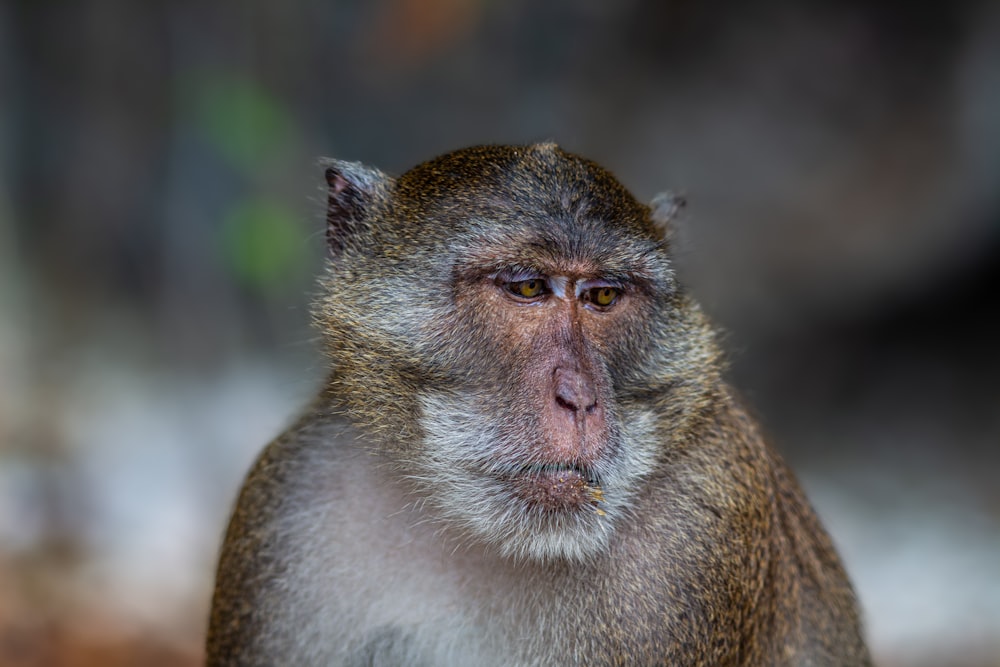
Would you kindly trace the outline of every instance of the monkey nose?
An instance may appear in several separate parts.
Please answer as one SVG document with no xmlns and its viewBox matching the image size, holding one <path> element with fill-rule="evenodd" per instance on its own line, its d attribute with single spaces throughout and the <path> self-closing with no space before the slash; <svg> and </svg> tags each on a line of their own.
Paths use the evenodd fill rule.
<svg viewBox="0 0 1000 667">
<path fill-rule="evenodd" d="M 576 414 L 593 412 L 597 405 L 597 395 L 591 379 L 585 374 L 579 371 L 560 367 L 554 371 L 554 394 L 556 403 L 563 408 Z"/>
</svg>

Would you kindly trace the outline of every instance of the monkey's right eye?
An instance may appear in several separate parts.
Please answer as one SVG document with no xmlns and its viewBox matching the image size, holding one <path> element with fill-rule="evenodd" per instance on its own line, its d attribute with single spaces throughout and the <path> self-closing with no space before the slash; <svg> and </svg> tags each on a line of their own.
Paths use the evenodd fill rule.
<svg viewBox="0 0 1000 667">
<path fill-rule="evenodd" d="M 547 287 L 545 281 L 539 277 L 525 280 L 509 282 L 505 283 L 505 288 L 515 296 L 524 299 L 534 299 L 539 297 L 547 292 Z"/>
</svg>

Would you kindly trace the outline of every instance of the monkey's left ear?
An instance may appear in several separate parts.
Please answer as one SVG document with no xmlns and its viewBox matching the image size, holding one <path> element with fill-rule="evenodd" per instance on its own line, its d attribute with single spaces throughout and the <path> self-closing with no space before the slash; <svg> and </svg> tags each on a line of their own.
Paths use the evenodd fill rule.
<svg viewBox="0 0 1000 667">
<path fill-rule="evenodd" d="M 360 163 L 326 159 L 320 162 L 320 166 L 325 167 L 325 178 L 328 185 L 328 202 L 326 235 L 329 252 L 335 255 L 343 250 L 348 239 L 355 230 L 364 223 L 375 203 L 386 194 L 392 183 L 393 179 L 377 169 Z"/>
<path fill-rule="evenodd" d="M 680 213 L 687 205 L 686 199 L 680 194 L 670 191 L 665 191 L 654 196 L 649 205 L 650 209 L 650 216 L 653 223 L 658 228 L 665 238 L 669 239 L 676 234 L 673 223 L 678 219 Z"/>
</svg>

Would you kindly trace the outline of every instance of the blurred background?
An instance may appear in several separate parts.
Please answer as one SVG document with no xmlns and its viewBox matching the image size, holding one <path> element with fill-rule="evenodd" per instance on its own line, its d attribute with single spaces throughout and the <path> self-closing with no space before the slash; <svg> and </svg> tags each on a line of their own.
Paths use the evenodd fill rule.
<svg viewBox="0 0 1000 667">
<path fill-rule="evenodd" d="M 643 200 L 666 188 L 685 192 L 690 203 L 680 238 L 682 275 L 723 330 L 732 377 L 802 479 L 846 560 L 864 604 L 872 648 L 882 666 L 1000 666 L 1000 2 L 650 0 L 418 0 L 51 2 L 0 1 L 0 665 L 198 665 L 216 551 L 237 486 L 254 456 L 315 390 L 324 372 L 307 311 L 324 245 L 320 155 L 365 161 L 395 173 L 444 151 L 475 143 L 556 141 L 609 167 Z"/>
</svg>

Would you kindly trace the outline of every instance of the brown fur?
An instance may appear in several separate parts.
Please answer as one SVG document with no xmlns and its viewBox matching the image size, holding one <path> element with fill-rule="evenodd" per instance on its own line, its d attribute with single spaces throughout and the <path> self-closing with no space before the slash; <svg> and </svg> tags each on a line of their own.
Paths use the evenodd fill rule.
<svg viewBox="0 0 1000 667">
<path fill-rule="evenodd" d="M 323 391 L 299 422 L 264 450 L 243 487 L 222 549 L 208 638 L 208 665 L 322 664 L 713 665 L 869 665 L 853 592 L 833 547 L 794 479 L 723 382 L 719 354 L 705 317 L 674 280 L 669 251 L 669 206 L 642 207 L 607 171 L 550 144 L 520 147 L 483 146 L 441 156 L 395 179 L 358 164 L 329 162 L 331 260 L 316 313 L 333 369 Z M 513 266 L 580 281 L 596 276 L 621 280 L 625 296 L 605 313 L 574 306 L 557 317 L 553 308 L 513 307 L 490 270 Z M 594 481 L 570 472 L 547 485 L 522 477 L 530 491 L 507 498 L 508 487 L 479 478 L 478 448 L 505 461 L 542 462 L 575 444 L 580 469 L 593 470 Z M 577 387 L 599 407 L 589 418 L 546 400 Z M 570 368 L 566 379 L 547 385 L 551 368 Z"/>
</svg>

